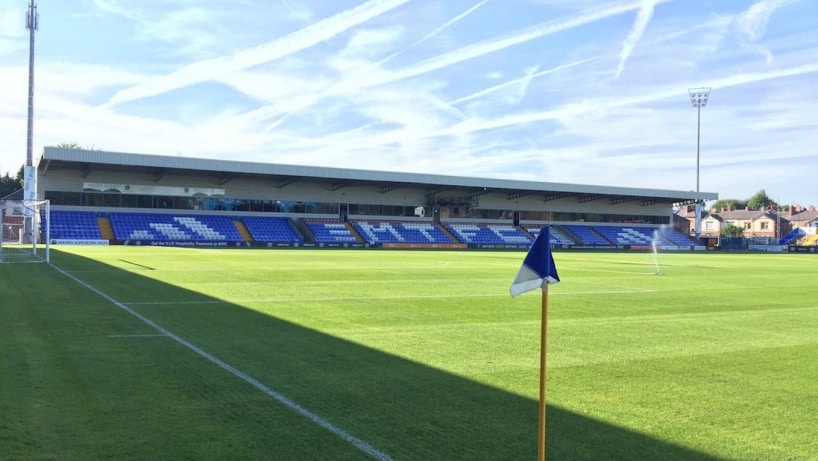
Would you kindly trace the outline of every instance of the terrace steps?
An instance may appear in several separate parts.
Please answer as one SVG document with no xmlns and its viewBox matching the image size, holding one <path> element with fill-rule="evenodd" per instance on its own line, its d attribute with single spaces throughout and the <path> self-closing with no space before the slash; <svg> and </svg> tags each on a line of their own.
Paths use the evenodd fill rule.
<svg viewBox="0 0 818 461">
<path fill-rule="evenodd" d="M 115 236 L 113 230 L 110 220 L 106 217 L 101 216 L 97 218 L 97 221 L 102 239 L 109 240 L 114 240 Z"/>
<path fill-rule="evenodd" d="M 344 224 L 345 226 L 354 237 L 358 243 L 362 243 L 366 241 L 365 240 L 361 234 L 355 228 L 353 224 L 349 222 L 345 222 Z"/>
<path fill-rule="evenodd" d="M 247 242 L 251 242 L 253 239 L 247 228 L 244 223 L 240 220 L 234 220 L 233 223 L 236 229 L 239 233 L 243 241 Z"/>
</svg>

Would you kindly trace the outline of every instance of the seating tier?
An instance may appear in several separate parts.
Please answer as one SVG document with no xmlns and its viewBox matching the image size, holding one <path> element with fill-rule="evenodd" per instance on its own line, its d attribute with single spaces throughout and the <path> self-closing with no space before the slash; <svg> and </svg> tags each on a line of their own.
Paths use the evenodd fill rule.
<svg viewBox="0 0 818 461">
<path fill-rule="evenodd" d="M 361 220 L 352 222 L 355 229 L 368 243 L 437 243 L 446 244 L 453 243 L 450 237 L 438 227 L 431 223 L 420 222 L 378 221 L 366 221 Z"/>
<path fill-rule="evenodd" d="M 659 229 L 659 234 L 665 239 L 675 245 L 682 246 L 688 246 L 693 245 L 698 243 L 689 236 L 680 231 L 676 229 L 663 227 Z"/>
<path fill-rule="evenodd" d="M 552 226 L 550 229 L 550 243 L 553 245 L 573 245 L 576 243 L 558 227 Z M 542 228 L 541 226 L 532 226 L 525 229 L 536 238 L 539 234 Z"/>
<path fill-rule="evenodd" d="M 283 217 L 249 216 L 241 219 L 253 239 L 259 242 L 275 242 L 302 243 L 303 239 L 293 228 L 288 218 Z"/>
<path fill-rule="evenodd" d="M 96 213 L 91 211 L 52 210 L 50 213 L 50 237 L 53 239 L 64 239 L 97 240 L 102 239 Z"/>
<path fill-rule="evenodd" d="M 601 245 L 610 246 L 611 242 L 607 240 L 597 233 L 590 227 L 585 225 L 563 225 L 563 228 L 571 233 L 578 239 L 582 245 Z"/>
<path fill-rule="evenodd" d="M 528 235 L 518 228 L 512 225 L 494 224 L 474 224 L 452 223 L 445 227 L 457 238 L 464 243 L 477 244 L 530 244 L 532 240 Z"/>
<path fill-rule="evenodd" d="M 304 219 L 304 223 L 313 234 L 316 243 L 358 243 L 357 239 L 350 231 L 345 224 L 337 220 L 323 219 Z"/>
<path fill-rule="evenodd" d="M 115 238 L 119 240 L 162 240 L 171 241 L 175 240 L 208 241 L 244 241 L 233 223 L 234 218 L 230 216 L 216 215 L 185 215 L 142 213 L 111 213 L 109 217 Z"/>
<path fill-rule="evenodd" d="M 609 241 L 619 245 L 651 245 L 653 241 L 653 235 L 654 229 L 641 227 L 619 226 L 594 226 L 592 229 Z"/>
</svg>

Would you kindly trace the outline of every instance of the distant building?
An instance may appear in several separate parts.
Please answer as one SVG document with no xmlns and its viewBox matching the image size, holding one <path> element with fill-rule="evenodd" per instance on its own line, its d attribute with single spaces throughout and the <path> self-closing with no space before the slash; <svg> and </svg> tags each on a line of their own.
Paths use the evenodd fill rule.
<svg viewBox="0 0 818 461">
<path fill-rule="evenodd" d="M 711 209 L 710 213 L 702 215 L 701 236 L 707 238 L 712 238 L 720 236 L 723 229 L 731 225 L 742 228 L 744 237 L 765 237 L 780 238 L 797 228 L 813 228 L 818 226 L 818 211 L 815 206 L 805 207 L 798 205 L 792 205 L 787 212 L 780 212 L 774 209 L 760 210 L 751 210 L 747 208 L 740 210 L 729 208 L 719 210 Z M 691 205 L 680 208 L 676 215 L 675 222 L 679 222 L 676 227 L 683 231 L 687 230 L 692 234 L 695 224 L 695 208 Z"/>
<path fill-rule="evenodd" d="M 818 211 L 814 205 L 807 208 L 798 205 L 794 205 L 790 207 L 787 218 L 792 224 L 792 228 L 799 228 L 816 227 L 816 223 L 818 223 Z"/>
<path fill-rule="evenodd" d="M 745 209 L 743 210 L 726 210 L 716 213 L 712 213 L 703 219 L 702 224 L 702 234 L 706 236 L 716 236 L 720 235 L 722 228 L 729 226 L 736 226 L 743 229 L 743 237 L 778 237 L 783 229 L 782 224 L 785 224 L 781 217 L 771 210 L 764 210 L 756 211 Z"/>
</svg>

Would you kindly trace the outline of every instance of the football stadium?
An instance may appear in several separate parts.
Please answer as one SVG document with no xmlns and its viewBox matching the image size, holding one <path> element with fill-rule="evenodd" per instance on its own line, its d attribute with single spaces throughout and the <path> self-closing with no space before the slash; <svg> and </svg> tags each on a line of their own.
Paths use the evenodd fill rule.
<svg viewBox="0 0 818 461">
<path fill-rule="evenodd" d="M 543 224 L 552 225 L 552 243 L 562 248 L 648 248 L 657 241 L 663 246 L 691 249 L 697 242 L 673 226 L 673 205 L 716 199 L 718 194 L 615 187 L 605 187 L 461 177 L 446 175 L 414 174 L 251 163 L 46 147 L 38 169 L 38 198 L 50 201 L 52 222 L 51 239 L 57 243 L 96 243 L 185 246 L 282 246 L 416 248 L 527 248 Z"/>
<path fill-rule="evenodd" d="M 37 204 L 19 203 L 4 210 L 0 297 L 0 412 L 0 445 L 5 459 L 156 459 L 507 460 L 534 459 L 538 450 L 538 391 L 542 320 L 540 296 L 509 297 L 509 288 L 535 238 L 546 228 L 560 282 L 548 288 L 546 445 L 549 459 L 592 460 L 817 460 L 818 362 L 818 309 L 813 288 L 818 269 L 811 254 L 712 251 L 674 222 L 674 207 L 718 198 L 715 193 L 593 186 L 270 164 L 46 147 L 37 167 Z"/>
</svg>

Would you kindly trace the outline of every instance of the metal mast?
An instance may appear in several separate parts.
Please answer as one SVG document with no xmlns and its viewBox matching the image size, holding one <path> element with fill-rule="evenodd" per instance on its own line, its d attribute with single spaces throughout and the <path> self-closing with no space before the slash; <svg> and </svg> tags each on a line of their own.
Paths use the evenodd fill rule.
<svg viewBox="0 0 818 461">
<path fill-rule="evenodd" d="M 701 231 L 701 201 L 698 197 L 700 190 L 700 185 L 699 173 L 700 167 L 700 142 L 701 120 L 701 108 L 706 106 L 711 89 L 708 87 L 706 88 L 690 88 L 689 93 L 693 107 L 697 107 L 697 139 L 696 162 L 696 192 L 697 196 L 696 200 L 695 233 L 697 239 L 700 235 Z"/>
<path fill-rule="evenodd" d="M 36 4 L 34 0 L 30 0 L 28 8 L 26 26 L 30 33 L 29 60 L 28 101 L 27 132 L 27 150 L 26 163 L 24 169 L 24 200 L 31 201 L 36 200 L 36 175 L 33 164 L 33 116 L 34 72 L 35 38 L 35 33 L 38 28 L 38 16 Z M 32 243 L 34 236 L 34 228 L 33 221 L 34 217 L 31 213 L 26 212 L 24 218 L 24 243 Z"/>
<path fill-rule="evenodd" d="M 36 3 L 32 0 L 30 0 L 27 16 L 27 22 L 26 26 L 30 33 L 29 58 L 28 96 L 27 142 L 27 153 L 26 166 L 33 166 L 33 106 L 34 84 L 34 68 L 35 46 L 35 33 L 38 28 L 38 16 Z"/>
</svg>

